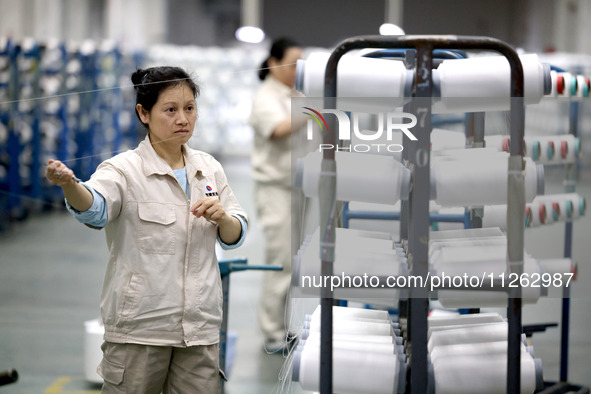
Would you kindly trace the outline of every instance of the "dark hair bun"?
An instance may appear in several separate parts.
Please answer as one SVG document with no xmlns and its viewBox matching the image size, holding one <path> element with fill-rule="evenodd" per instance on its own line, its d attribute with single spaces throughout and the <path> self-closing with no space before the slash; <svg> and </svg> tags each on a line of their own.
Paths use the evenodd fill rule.
<svg viewBox="0 0 591 394">
<path fill-rule="evenodd" d="M 134 85 L 138 85 L 142 83 L 142 80 L 144 77 L 149 71 L 149 69 L 138 69 L 132 74 L 131 79 L 131 80 Z"/>
</svg>

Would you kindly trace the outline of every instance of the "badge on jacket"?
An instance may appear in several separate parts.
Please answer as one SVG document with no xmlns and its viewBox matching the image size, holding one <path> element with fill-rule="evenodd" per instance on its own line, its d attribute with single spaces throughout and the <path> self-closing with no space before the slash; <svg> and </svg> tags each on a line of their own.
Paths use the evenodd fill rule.
<svg viewBox="0 0 591 394">
<path fill-rule="evenodd" d="M 218 192 L 213 190 L 211 186 L 207 185 L 206 188 L 207 192 L 204 194 L 208 197 L 218 196 Z"/>
</svg>

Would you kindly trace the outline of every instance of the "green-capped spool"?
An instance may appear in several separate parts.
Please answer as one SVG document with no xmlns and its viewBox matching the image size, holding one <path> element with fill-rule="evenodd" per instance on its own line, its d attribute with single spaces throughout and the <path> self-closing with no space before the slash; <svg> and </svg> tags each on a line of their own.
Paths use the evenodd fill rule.
<svg viewBox="0 0 591 394">
<path fill-rule="evenodd" d="M 574 140 L 574 151 L 575 157 L 578 157 L 580 152 L 580 141 L 578 137 L 577 136 Z"/>
<path fill-rule="evenodd" d="M 438 222 L 435 222 L 431 224 L 432 231 L 439 231 L 439 227 Z"/>
<path fill-rule="evenodd" d="M 566 207 L 566 215 L 568 219 L 572 219 L 573 207 L 572 201 L 568 200 L 567 200 L 565 205 Z"/>
<path fill-rule="evenodd" d="M 579 210 L 580 216 L 584 216 L 586 209 L 586 202 L 585 198 L 580 196 L 579 199 Z"/>
<path fill-rule="evenodd" d="M 540 142 L 538 141 L 533 141 L 532 146 L 532 151 L 533 149 L 532 156 L 533 160 L 535 161 L 539 161 L 541 149 L 540 146 Z"/>
<path fill-rule="evenodd" d="M 582 86 L 582 93 L 583 97 L 589 97 L 589 88 L 586 83 L 583 83 Z"/>
<path fill-rule="evenodd" d="M 577 90 L 577 80 L 576 76 L 572 75 L 570 77 L 570 91 L 572 96 L 576 96 Z"/>
</svg>

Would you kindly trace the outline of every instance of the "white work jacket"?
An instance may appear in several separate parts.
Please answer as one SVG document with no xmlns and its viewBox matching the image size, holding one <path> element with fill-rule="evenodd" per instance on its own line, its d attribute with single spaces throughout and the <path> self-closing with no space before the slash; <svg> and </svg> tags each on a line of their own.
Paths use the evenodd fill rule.
<svg viewBox="0 0 591 394">
<path fill-rule="evenodd" d="M 110 253 L 102 292 L 101 313 L 105 329 L 105 340 L 111 342 L 179 346 L 206 345 L 218 343 L 222 315 L 222 293 L 220 273 L 215 252 L 215 244 L 218 234 L 218 226 L 202 218 L 197 218 L 189 212 L 190 205 L 207 196 L 218 197 L 227 213 L 246 216 L 229 186 L 221 165 L 211 155 L 182 146 L 190 189 L 190 201 L 177 180 L 171 167 L 159 157 L 147 137 L 135 150 L 125 152 L 103 162 L 87 183 L 105 198 L 107 209 L 106 239 Z"/>
</svg>

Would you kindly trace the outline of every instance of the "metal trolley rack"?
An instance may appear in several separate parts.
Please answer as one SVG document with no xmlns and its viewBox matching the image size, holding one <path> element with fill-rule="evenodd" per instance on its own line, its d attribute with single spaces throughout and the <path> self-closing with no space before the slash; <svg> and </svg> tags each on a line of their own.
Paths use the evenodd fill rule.
<svg viewBox="0 0 591 394">
<path fill-rule="evenodd" d="M 426 277 L 428 272 L 428 241 L 429 237 L 430 155 L 431 105 L 425 103 L 432 95 L 432 77 L 433 49 L 489 50 L 498 52 L 508 59 L 511 69 L 510 133 L 512 141 L 509 162 L 507 237 L 508 261 L 510 271 L 520 275 L 523 271 L 524 215 L 525 196 L 523 168 L 524 94 L 523 69 L 517 54 L 512 48 L 499 40 L 482 37 L 434 36 L 407 36 L 397 37 L 363 36 L 349 39 L 338 45 L 329 58 L 325 73 L 324 108 L 336 108 L 337 86 L 337 64 L 343 55 L 352 50 L 366 48 L 392 48 L 413 49 L 417 52 L 413 96 L 415 100 L 410 106 L 411 112 L 417 115 L 419 121 L 413 131 L 419 140 L 411 144 L 404 142 L 403 161 L 411 169 L 413 183 L 408 203 L 402 205 L 401 220 L 401 237 L 407 241 L 407 252 L 412 275 Z M 407 311 L 409 351 L 409 375 L 407 391 L 411 393 L 425 393 L 428 389 L 427 333 L 428 295 L 426 288 L 412 289 Z M 333 275 L 335 249 L 336 203 L 336 165 L 334 151 L 324 150 L 319 185 L 320 208 L 321 241 L 320 245 L 321 273 L 324 277 Z M 520 372 L 521 288 L 510 288 L 507 313 L 508 321 L 507 392 L 520 392 Z M 325 394 L 332 393 L 332 311 L 333 299 L 331 290 L 322 288 L 321 303 L 320 393 Z M 328 131 L 324 134 L 323 143 L 336 144 L 334 120 L 329 118 Z"/>
</svg>

